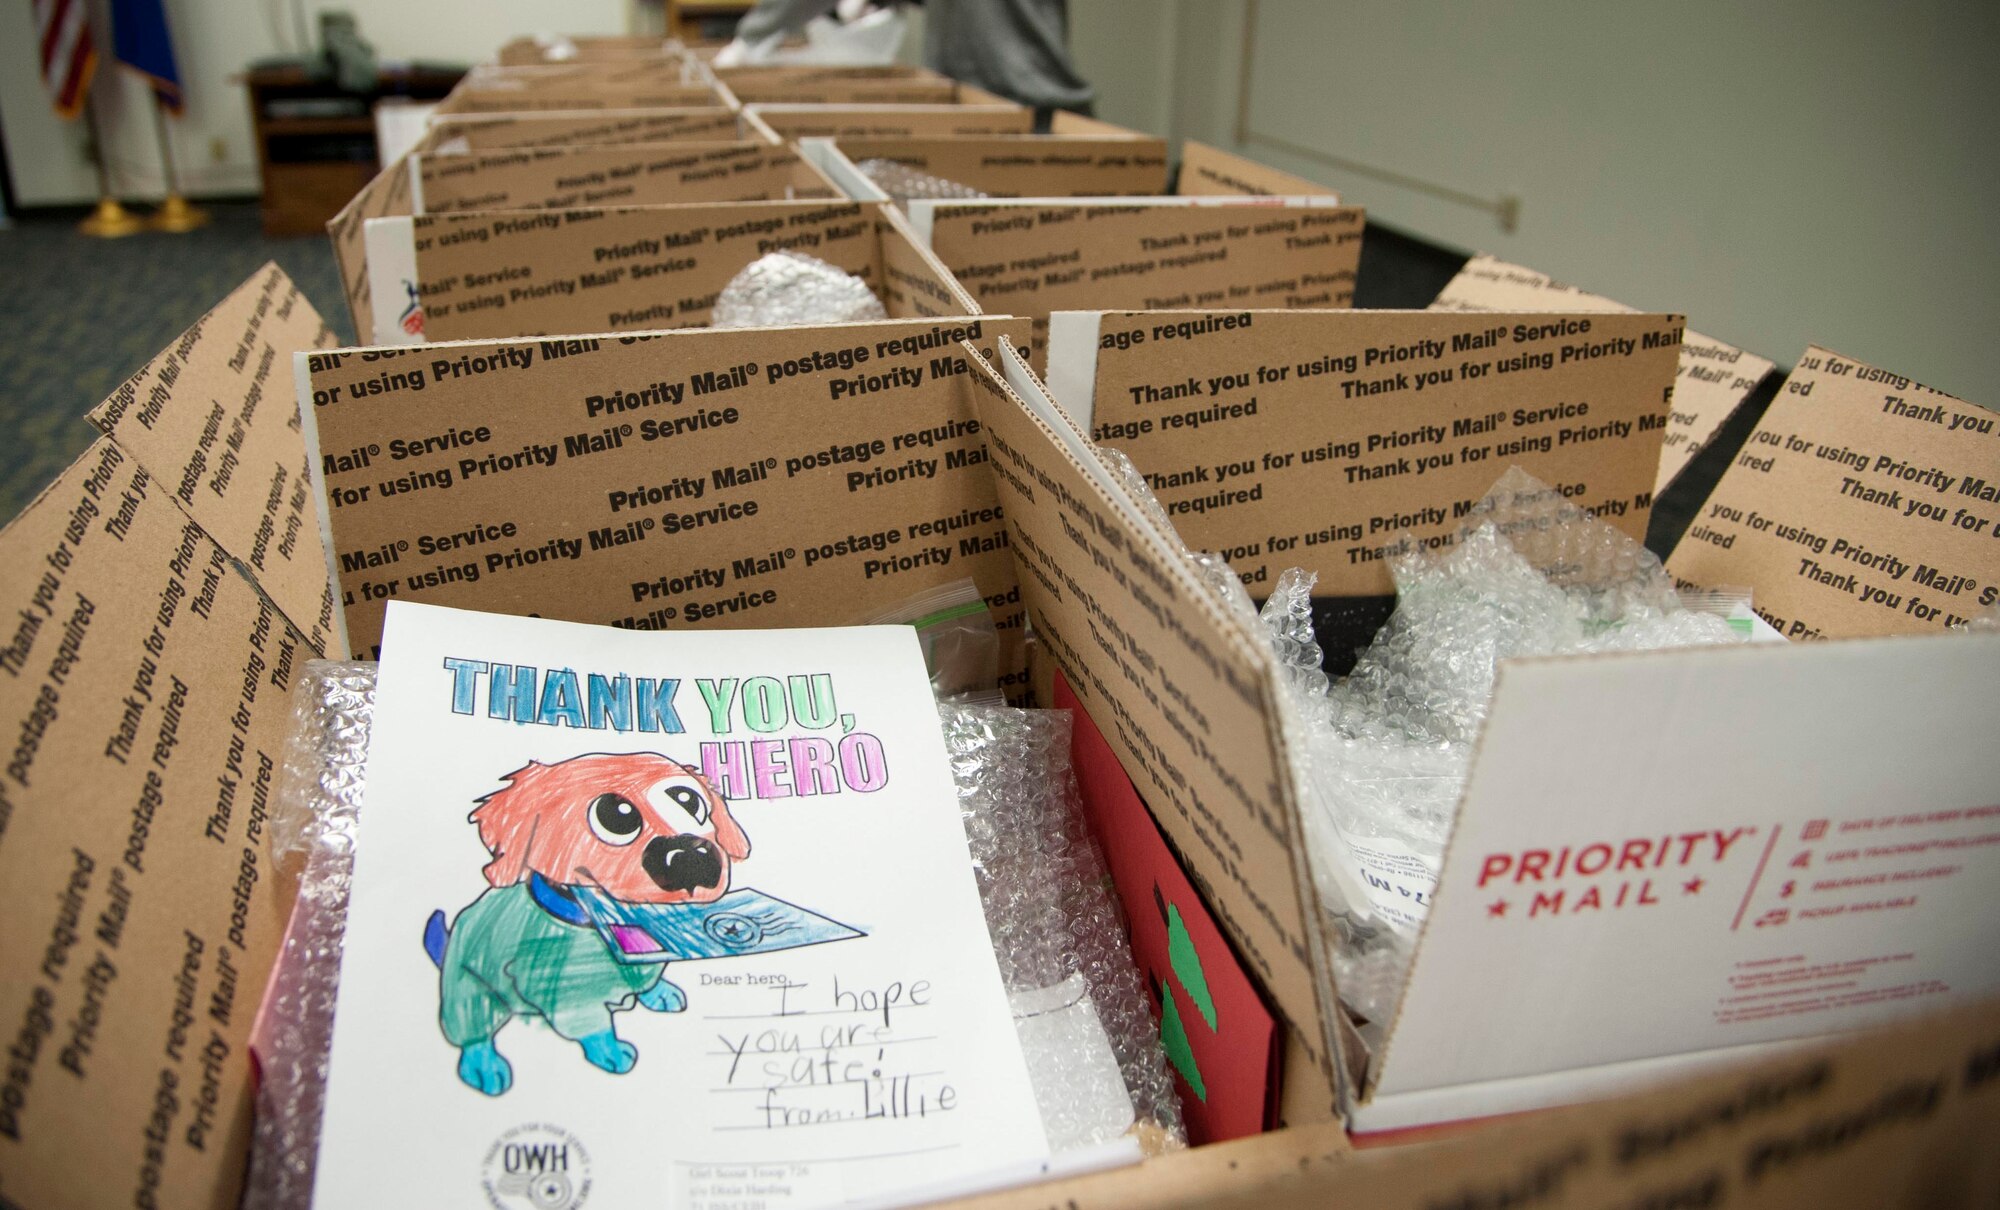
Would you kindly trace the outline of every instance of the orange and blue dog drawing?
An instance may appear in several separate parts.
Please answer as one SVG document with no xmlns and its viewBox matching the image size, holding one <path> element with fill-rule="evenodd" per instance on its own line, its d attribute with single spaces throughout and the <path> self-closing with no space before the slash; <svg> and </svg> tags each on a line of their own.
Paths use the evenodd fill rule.
<svg viewBox="0 0 2000 1210">
<path fill-rule="evenodd" d="M 683 990 L 663 977 L 668 962 L 762 953 L 863 936 L 863 932 L 752 889 L 730 890 L 734 866 L 750 855 L 750 841 L 713 785 L 698 772 L 656 753 L 591 753 L 548 764 L 533 762 L 504 776 L 505 787 L 481 798 L 470 816 L 492 858 L 482 871 L 490 887 L 446 925 L 444 911 L 433 912 L 424 928 L 423 947 L 441 972 L 440 1027 L 459 1053 L 457 1075 L 469 1087 L 496 1097 L 513 1085 L 512 1064 L 495 1048 L 495 1036 L 513 1018 L 538 1019 L 581 1048 L 587 1062 L 616 1075 L 632 1070 L 639 1052 L 616 1033 L 614 1014 L 635 1004 L 658 1013 L 678 1013 L 688 1006 Z"/>
</svg>

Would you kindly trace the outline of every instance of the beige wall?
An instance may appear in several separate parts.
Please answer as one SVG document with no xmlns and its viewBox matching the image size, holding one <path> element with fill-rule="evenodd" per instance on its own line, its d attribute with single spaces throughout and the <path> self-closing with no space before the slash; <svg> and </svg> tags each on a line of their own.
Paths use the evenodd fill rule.
<svg viewBox="0 0 2000 1210">
<path fill-rule="evenodd" d="M 177 57 L 188 96 L 188 113 L 170 127 L 184 184 L 191 194 L 255 193 L 257 181 L 246 95 L 234 79 L 253 59 L 292 51 L 292 0 L 166 0 Z M 350 10 L 381 59 L 431 58 L 469 62 L 490 58 L 501 43 L 517 34 L 539 32 L 622 32 L 627 16 L 623 0 L 306 0 L 307 20 L 315 33 L 321 8 Z M 95 172 L 85 154 L 85 122 L 64 123 L 55 117 L 39 79 L 31 7 L 25 0 L 0 4 L 0 112 L 15 199 L 24 206 L 89 201 L 97 195 Z M 109 29 L 100 10 L 94 27 L 100 52 L 98 90 L 105 106 L 114 184 L 125 197 L 158 197 L 162 179 L 146 90 L 134 76 L 109 62 Z"/>
<path fill-rule="evenodd" d="M 1156 130 L 1164 107 L 1171 136 L 1203 138 L 1331 185 L 1383 221 L 1463 249 L 1492 251 L 1634 305 L 1687 311 L 1696 327 L 1789 364 L 1811 340 L 2000 408 L 2000 368 L 1986 352 L 2000 321 L 2000 246 L 1991 217 L 2000 185 L 2000 78 L 1989 59 L 2000 43 L 2000 4 L 1925 0 L 1906 3 L 1611 4 L 1260 0 L 1250 60 L 1246 143 L 1236 140 L 1244 0 L 1160 0 L 1114 5 L 1074 0 L 1076 57 L 1099 80 L 1105 117 Z M 1493 213 L 1329 163 L 1328 156 L 1435 183 L 1482 199 L 1519 198 L 1519 227 L 1507 234 Z"/>
</svg>

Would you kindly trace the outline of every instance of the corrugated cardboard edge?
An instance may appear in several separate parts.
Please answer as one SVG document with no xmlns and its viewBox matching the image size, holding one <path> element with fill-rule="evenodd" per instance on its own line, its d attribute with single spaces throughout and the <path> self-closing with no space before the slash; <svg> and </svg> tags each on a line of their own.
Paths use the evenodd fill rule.
<svg viewBox="0 0 2000 1210">
<path fill-rule="evenodd" d="M 1088 447 L 1088 437 L 1036 380 L 1025 357 L 1004 336 L 999 346 L 1000 367 L 991 367 L 975 356 L 975 368 L 1045 434 L 1105 508 L 1153 538 L 1153 554 L 1178 582 L 1219 641 L 1255 670 L 1270 757 L 1279 776 L 1277 808 L 1293 840 L 1304 837 L 1305 829 L 1289 748 L 1279 725 L 1275 657 L 1215 602 L 1212 592 L 1192 574 L 1173 535 L 1165 532 L 1131 501 L 1115 501 L 1097 477 L 1021 398 L 1016 382 L 1039 392 L 1067 423 L 1075 437 Z M 1340 1027 L 1346 1023 L 1335 988 L 1330 956 L 1303 843 L 1288 846 L 1311 987 L 1319 1020 L 1308 1025 L 1286 1019 L 1288 1029 L 1314 1039 L 1321 1076 L 1341 1104 L 1350 1079 L 1344 1057 L 1347 1048 Z"/>
</svg>

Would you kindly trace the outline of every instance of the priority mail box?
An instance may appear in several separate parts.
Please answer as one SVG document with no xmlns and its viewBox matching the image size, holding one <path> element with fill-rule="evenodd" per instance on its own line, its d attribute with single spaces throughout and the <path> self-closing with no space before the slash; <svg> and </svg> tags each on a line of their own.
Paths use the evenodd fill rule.
<svg viewBox="0 0 2000 1210">
<path fill-rule="evenodd" d="M 1398 1017 L 1371 1054 L 1338 1000 L 1326 951 L 1329 927 L 1306 867 L 1301 811 L 1309 808 L 1278 710 L 1277 666 L 1260 634 L 1225 611 L 1180 554 L 1181 540 L 1150 518 L 1097 457 L 1083 427 L 1044 389 L 1010 341 L 996 368 L 977 364 L 978 405 L 1032 627 L 1119 759 L 1310 1062 L 1293 1069 L 1354 1132 L 1379 1133 L 1619 1095 L 1644 1084 L 2000 992 L 2000 957 L 1985 940 L 2000 923 L 1992 888 L 2000 884 L 2000 769 L 1979 704 L 2000 671 L 2000 633 L 1690 649 L 1503 663 Z M 1670 382 L 1672 346 L 1654 373 Z"/>
<path fill-rule="evenodd" d="M 2000 603 L 2000 444 L 1994 412 L 1934 390 L 1903 375 L 1810 346 L 1668 559 L 1676 579 L 1699 586 L 1742 585 L 1754 589 L 1754 606 L 1774 628 L 1795 639 L 1932 632 L 1963 623 Z"/>
<path fill-rule="evenodd" d="M 302 573 L 314 554 L 292 508 L 302 476 L 289 471 L 273 504 L 279 468 L 309 468 L 299 414 L 274 387 L 292 350 L 330 352 L 331 334 L 273 266 L 225 301 L 99 410 L 111 431 L 0 534 L 10 634 L 0 655 L 0 699 L 8 703 L 9 767 L 0 777 L 0 871 L 13 898 L 0 921 L 0 987 L 11 1025 L 0 1113 L 0 1195 L 26 1206 L 236 1207 L 250 1127 L 249 1026 L 292 895 L 267 853 L 270 776 L 290 723 L 289 679 L 319 649 L 293 621 L 329 591 Z M 1422 1149 L 1353 1153 L 1339 1124 L 1294 1129 L 1156 1158 L 1136 1168 L 973 1200 L 966 1206 L 1270 1206 L 1352 1200 L 1411 1210 L 1533 1202 L 1558 1208 L 1626 1204 L 1986 1204 L 2000 1188 L 1991 1138 L 2000 1126 L 2000 1006 L 1987 1004 L 1586 1107 L 1521 1118 Z M 1213 899 L 1239 920 L 1283 919 L 1295 881 L 1261 836 L 1285 815 L 1246 825 L 1244 801 L 1283 804 L 1256 772 L 1274 773 L 1271 734 L 1245 722 L 1265 682 L 1146 535 L 1043 422 L 1021 409 L 991 450 L 1029 451 L 1045 461 L 1007 464 L 1006 492 L 1034 491 L 1032 535 L 1062 544 L 1029 561 L 1049 621 L 1070 626 L 1093 604 L 1130 636 L 1155 623 L 1171 686 L 1200 693 L 1181 737 L 1099 648 L 1090 668 L 1114 678 L 1128 713 L 1106 729 L 1129 768 L 1151 769 L 1180 792 L 1214 846 L 1185 849 Z M 627 348 L 657 347 L 766 333 L 676 333 Z M 1262 964 L 1282 974 L 1305 960 L 1280 946 Z M 911 516 L 923 539 L 969 527 Z M 381 444 L 425 437 L 401 416 Z M 1094 529 L 1070 537 L 1047 511 Z M 1047 604 L 1073 582 L 1093 596 Z M 825 484 L 839 498 L 855 466 Z M 1142 779 L 1156 806 L 1169 791 Z M 444 350 L 382 350 L 400 359 Z"/>
<path fill-rule="evenodd" d="M 681 143 L 542 148 L 456 154 L 410 153 L 412 214 L 473 210 L 562 209 L 586 206 L 839 197 L 837 189 L 821 172 L 791 149 L 768 144 L 732 142 L 712 144 Z"/>
<path fill-rule="evenodd" d="M 662 206 L 580 207 L 556 211 L 480 211 L 368 219 L 364 228 L 370 298 L 398 300 L 395 310 L 377 301 L 372 312 L 372 338 L 383 343 L 560 333 L 641 330 L 705 325 L 720 289 L 757 257 L 783 248 L 805 252 L 867 282 L 891 317 L 965 316 L 980 310 L 931 255 L 917 244 L 894 208 L 878 203 L 801 201 Z"/>
<path fill-rule="evenodd" d="M 926 138 L 1031 133 L 1034 125 L 1034 111 L 996 98 L 994 103 L 914 105 L 861 104 L 823 105 L 792 103 L 755 103 L 746 106 L 746 112 L 764 122 L 785 142 L 808 138 Z"/>
<path fill-rule="evenodd" d="M 1135 134 L 1071 135 L 1047 134 L 922 139 L 856 138 L 834 140 L 839 153 L 856 166 L 868 160 L 885 160 L 998 197 L 1157 195 L 1165 191 L 1169 166 L 1165 140 Z"/>
<path fill-rule="evenodd" d="M 1771 361 L 1691 330 L 1684 331 L 1673 399 L 1662 444 L 1654 491 L 1661 493 L 1775 369 Z M 1476 311 L 1569 311 L 1582 312 L 1630 310 L 1624 305 L 1555 280 L 1536 271 L 1484 255 L 1472 257 L 1430 305 L 1437 310 Z"/>
<path fill-rule="evenodd" d="M 776 135 L 761 123 L 740 112 L 716 107 L 701 106 L 657 109 L 632 108 L 431 115 L 428 132 L 417 146 L 418 151 L 459 152 L 524 147 L 580 146 L 631 143 L 747 141 L 780 142 Z"/>
<path fill-rule="evenodd" d="M 982 305 L 1031 316 L 1037 333 L 1027 352 L 1037 366 L 1043 363 L 1049 313 L 1061 310 L 1120 307 L 1153 310 L 1234 305 L 1245 308 L 1343 308 L 1351 305 L 1365 213 L 1321 189 L 1313 194 L 1286 196 L 1177 195 L 1153 197 L 1012 197 L 985 199 L 910 199 L 907 206 L 911 229 Z M 860 173 L 822 162 L 830 177 L 854 194 L 882 196 L 853 185 Z M 1095 170 L 1079 164 L 1068 170 L 1084 180 Z"/>
<path fill-rule="evenodd" d="M 986 101 L 991 95 L 928 69 L 899 65 L 861 67 L 748 66 L 714 69 L 714 75 L 743 104 L 771 102 L 802 104 L 962 104 L 969 100 Z"/>
<path fill-rule="evenodd" d="M 1672 314 L 1255 311 L 1057 312 L 1051 323 L 1048 382 L 1055 397 L 1096 441 L 1129 454 L 1190 546 L 1223 554 L 1255 595 L 1263 596 L 1286 567 L 1304 567 L 1318 575 L 1317 597 L 1386 599 L 1394 591 L 1386 559 L 1408 540 L 1430 547 L 1449 543 L 1496 479 L 1516 464 L 1636 540 L 1644 539 L 1684 322 Z M 1360 632 L 1326 645 L 1343 652 L 1367 640 L 1381 614 L 1370 613 Z"/>
<path fill-rule="evenodd" d="M 838 192 L 821 172 L 789 150 L 764 140 L 705 143 L 578 145 L 567 143 L 474 151 L 454 139 L 438 140 L 427 136 L 413 151 L 378 174 L 327 225 L 358 332 L 373 329 L 366 261 L 366 231 L 369 220 L 442 211 L 560 209 L 616 203 L 712 202 L 825 197 Z"/>
<path fill-rule="evenodd" d="M 297 370 L 329 558 L 340 589 L 340 649 L 373 659 L 387 602 L 392 598 L 653 630 L 858 622 L 936 586 L 970 577 L 1000 613 L 1010 669 L 1019 669 L 1017 596 L 969 388 L 962 340 L 993 349 L 996 336 L 1026 324 L 990 316 L 794 328 L 663 332 L 329 351 L 300 357 Z"/>
<path fill-rule="evenodd" d="M 607 60 L 614 61 L 632 58 L 680 57 L 686 52 L 678 42 L 655 35 L 545 35 L 537 37 L 517 37 L 502 46 L 496 56 L 497 63 L 504 66 Z"/>
<path fill-rule="evenodd" d="M 613 78 L 597 71 L 580 77 L 528 75 L 467 75 L 439 104 L 437 112 L 446 114 L 584 110 L 601 109 L 735 107 L 727 93 L 704 82 L 684 83 L 677 68 L 661 67 Z"/>
</svg>

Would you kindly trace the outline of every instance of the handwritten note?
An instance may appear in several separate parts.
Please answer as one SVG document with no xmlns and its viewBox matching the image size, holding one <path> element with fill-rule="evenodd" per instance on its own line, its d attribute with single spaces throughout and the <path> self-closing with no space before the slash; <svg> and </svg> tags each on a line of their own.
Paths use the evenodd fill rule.
<svg viewBox="0 0 2000 1210">
<path fill-rule="evenodd" d="M 976 1173 L 1035 1166 L 1049 1151 L 986 930 L 923 660 L 908 628 L 674 634 L 634 632 L 395 603 L 388 614 L 315 1198 L 324 1206 L 394 1203 L 555 1208 L 629 1204 L 773 1210 L 888 1197 Z"/>
</svg>

